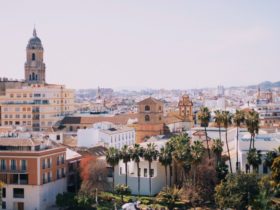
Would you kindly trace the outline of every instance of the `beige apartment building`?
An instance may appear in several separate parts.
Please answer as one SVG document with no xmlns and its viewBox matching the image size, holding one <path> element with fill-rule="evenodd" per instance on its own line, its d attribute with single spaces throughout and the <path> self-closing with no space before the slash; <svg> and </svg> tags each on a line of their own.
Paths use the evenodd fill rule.
<svg viewBox="0 0 280 210">
<path fill-rule="evenodd" d="M 36 31 L 34 28 L 33 36 L 29 41 L 26 48 L 25 77 L 25 81 L 14 81 L 12 82 L 6 79 L 0 81 L 1 92 L 0 97 L 0 125 L 5 126 L 9 125 L 16 126 L 24 126 L 27 130 L 42 131 L 49 129 L 65 116 L 71 115 L 74 111 L 74 90 L 65 88 L 65 86 L 61 85 L 47 84 L 46 81 L 45 70 L 46 68 L 43 57 L 44 50 L 40 39 L 37 35 Z"/>
<path fill-rule="evenodd" d="M 36 84 L 31 84 L 33 85 L 23 87 L 18 89 L 10 89 L 6 90 L 6 94 L 4 96 L 0 96 L 1 116 L 1 125 L 7 126 L 8 125 L 21 126 L 25 127 L 29 130 L 38 131 L 42 131 L 47 130 L 53 126 L 54 124 L 65 116 L 72 114 L 74 111 L 74 90 L 67 89 L 63 86 L 58 85 Z"/>
</svg>

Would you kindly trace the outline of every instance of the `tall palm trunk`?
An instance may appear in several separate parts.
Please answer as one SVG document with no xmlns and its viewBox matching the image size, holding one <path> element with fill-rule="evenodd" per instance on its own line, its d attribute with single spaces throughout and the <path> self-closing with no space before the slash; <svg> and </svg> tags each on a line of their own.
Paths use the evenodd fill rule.
<svg viewBox="0 0 280 210">
<path fill-rule="evenodd" d="M 138 196 L 140 196 L 140 173 L 139 162 L 137 162 L 137 169 L 138 183 Z"/>
<path fill-rule="evenodd" d="M 151 163 L 149 160 L 149 194 L 151 197 Z"/>
<path fill-rule="evenodd" d="M 127 178 L 128 174 L 127 161 L 125 164 L 126 177 L 125 178 L 126 187 L 128 184 L 128 179 L 127 181 L 128 177 Z"/>
<path fill-rule="evenodd" d="M 255 147 L 255 133 L 252 138 L 253 150 Z"/>
<path fill-rule="evenodd" d="M 206 126 L 204 127 L 205 129 L 205 133 L 207 146 L 208 156 L 210 160 L 210 151 L 208 141 L 207 133 Z"/>
<path fill-rule="evenodd" d="M 220 140 L 222 140 L 221 137 L 221 128 L 220 124 L 218 125 L 219 131 L 219 136 Z"/>
<path fill-rule="evenodd" d="M 113 183 L 112 187 L 113 185 L 113 191 L 112 189 L 113 193 L 115 188 L 115 182 L 114 175 L 115 173 L 114 172 L 115 170 L 113 165 L 112 169 L 113 175 L 112 173 Z"/>
<path fill-rule="evenodd" d="M 239 172 L 239 159 L 238 155 L 239 145 L 239 126 L 237 126 L 237 131 L 236 136 L 237 140 L 236 151 L 236 172 Z"/>
<path fill-rule="evenodd" d="M 226 142 L 228 155 L 229 159 L 230 171 L 232 174 L 232 169 L 231 160 L 229 148 L 227 136 L 227 127 L 226 130 Z"/>
<path fill-rule="evenodd" d="M 172 167 L 170 163 L 169 168 L 169 184 L 170 188 L 172 183 L 171 182 L 172 175 L 171 177 Z"/>
<path fill-rule="evenodd" d="M 168 182 L 167 169 L 167 165 L 165 165 L 165 180 L 166 184 L 165 182 L 166 186 L 166 190 L 168 186 Z"/>
<path fill-rule="evenodd" d="M 253 135 L 251 134 L 250 140 L 249 151 L 250 151 L 252 147 L 252 143 Z"/>
</svg>

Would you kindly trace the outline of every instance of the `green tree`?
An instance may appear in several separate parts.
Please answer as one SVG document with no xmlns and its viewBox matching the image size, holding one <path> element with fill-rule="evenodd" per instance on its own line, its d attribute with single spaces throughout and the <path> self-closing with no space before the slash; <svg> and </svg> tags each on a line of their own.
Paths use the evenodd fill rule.
<svg viewBox="0 0 280 210">
<path fill-rule="evenodd" d="M 175 178 L 180 177 L 181 177 L 180 182 L 179 184 L 182 185 L 185 180 L 186 176 L 190 170 L 191 168 L 191 155 L 190 138 L 188 137 L 189 136 L 184 134 L 182 135 L 176 136 L 175 138 L 171 139 L 170 144 L 171 142 L 171 147 L 173 148 L 173 152 L 172 154 L 176 164 L 176 173 Z M 181 169 L 181 176 L 178 176 L 177 171 L 178 168 Z M 178 184 L 177 182 L 176 180 L 176 184 Z"/>
<path fill-rule="evenodd" d="M 138 144 L 133 144 L 135 145 L 131 148 L 129 150 L 130 155 L 132 160 L 136 163 L 137 167 L 137 171 L 138 183 L 138 197 L 140 194 L 140 169 L 139 165 L 140 161 L 143 156 L 144 149 Z"/>
<path fill-rule="evenodd" d="M 225 180 L 220 183 L 220 184 L 216 186 L 215 191 L 215 200 L 217 205 L 221 208 L 232 208 L 238 210 L 242 210 L 246 209 L 251 205 L 252 205 L 255 199 L 259 193 L 259 189 L 257 176 L 253 174 L 246 174 L 241 173 L 237 174 L 228 174 Z"/>
<path fill-rule="evenodd" d="M 272 171 L 271 176 L 272 174 L 272 179 L 274 183 L 274 189 L 276 193 L 276 196 L 279 197 L 280 197 L 280 156 L 276 158 L 275 157 L 275 161 L 274 159 L 271 169 Z"/>
<path fill-rule="evenodd" d="M 172 164 L 172 151 L 170 147 L 170 146 L 167 145 L 169 144 L 165 145 L 165 147 L 160 148 L 159 157 L 159 162 L 164 166 L 165 170 L 165 176 L 166 188 L 168 187 L 168 183 L 167 168 L 169 166 Z"/>
<path fill-rule="evenodd" d="M 223 111 L 222 113 L 223 117 L 223 124 L 225 128 L 225 135 L 227 150 L 229 161 L 230 171 L 232 174 L 232 166 L 230 153 L 229 149 L 228 140 L 228 128 L 232 123 L 232 115 L 231 113 L 227 111 Z"/>
<path fill-rule="evenodd" d="M 270 170 L 271 168 L 271 167 L 273 163 L 274 160 L 278 155 L 276 151 L 268 151 L 265 156 L 264 163 Z"/>
<path fill-rule="evenodd" d="M 123 196 L 126 195 L 130 195 L 131 193 L 131 192 L 130 188 L 126 185 L 122 184 L 118 184 L 117 186 L 116 184 L 115 191 L 116 193 L 121 196 L 121 200 L 123 204 L 124 202 Z"/>
<path fill-rule="evenodd" d="M 221 162 L 221 157 L 223 150 L 223 141 L 222 143 L 221 139 L 213 139 L 213 141 L 211 149 L 214 154 L 215 154 L 216 158 L 216 164 L 218 165 L 219 162 Z"/>
<path fill-rule="evenodd" d="M 214 120 L 217 125 L 218 125 L 219 131 L 219 139 L 223 139 L 221 137 L 221 126 L 223 122 L 223 115 L 221 111 L 220 110 L 216 110 L 215 112 L 214 110 L 215 115 Z"/>
<path fill-rule="evenodd" d="M 110 147 L 106 152 L 106 162 L 112 167 L 113 177 L 112 175 L 113 179 L 113 190 L 115 186 L 114 174 L 115 168 L 115 166 L 117 166 L 118 165 L 120 157 L 119 151 L 116 149 L 112 147 Z"/>
<path fill-rule="evenodd" d="M 258 173 L 259 166 L 262 162 L 261 155 L 262 157 L 261 151 L 258 150 L 258 151 L 254 148 L 250 150 L 249 151 L 247 154 L 247 160 L 248 164 L 253 166 L 253 169 L 255 173 Z"/>
<path fill-rule="evenodd" d="M 201 126 L 202 127 L 204 127 L 205 134 L 207 146 L 208 156 L 210 160 L 210 151 L 208 139 L 207 133 L 207 129 L 206 129 L 208 126 L 209 122 L 211 118 L 211 114 L 208 108 L 206 107 L 201 107 L 199 112 L 198 115 L 198 119 L 200 120 Z"/>
<path fill-rule="evenodd" d="M 259 115 L 256 111 L 252 110 L 245 115 L 245 121 L 247 128 L 247 129 L 251 136 L 249 150 L 253 147 L 254 149 L 255 143 L 255 135 L 258 134 L 259 128 Z"/>
<path fill-rule="evenodd" d="M 245 119 L 245 115 L 244 111 L 240 110 L 236 110 L 236 112 L 233 117 L 233 120 L 237 130 L 236 133 L 237 144 L 236 149 L 236 172 L 238 172 L 240 170 L 239 165 L 239 158 L 238 160 L 239 156 L 238 151 L 239 151 L 238 147 L 239 141 L 239 129 L 242 123 L 244 123 Z"/>
<path fill-rule="evenodd" d="M 131 159 L 130 153 L 128 149 L 128 147 L 129 146 L 125 145 L 121 148 L 120 153 L 120 158 L 123 162 L 125 165 L 125 185 L 128 185 L 128 168 L 127 166 Z"/>
<path fill-rule="evenodd" d="M 166 188 L 159 192 L 159 193 L 156 197 L 156 201 L 164 205 L 167 205 L 168 207 L 168 209 L 173 209 L 176 203 L 176 202 L 180 201 L 180 189 L 174 187 L 172 188 Z"/>
<path fill-rule="evenodd" d="M 153 143 L 148 143 L 146 148 L 144 150 L 143 156 L 146 161 L 148 161 L 149 167 L 148 166 L 149 172 L 149 193 L 151 197 L 152 190 L 152 186 L 151 181 L 152 174 L 151 165 L 153 161 L 157 160 L 158 155 L 158 151 L 156 149 L 156 145 Z"/>
<path fill-rule="evenodd" d="M 192 145 L 191 146 L 191 160 L 193 168 L 194 168 L 193 173 L 193 182 L 195 186 L 196 184 L 196 173 L 197 167 L 201 162 L 204 155 L 205 148 L 204 147 L 201 141 L 194 141 Z"/>
</svg>

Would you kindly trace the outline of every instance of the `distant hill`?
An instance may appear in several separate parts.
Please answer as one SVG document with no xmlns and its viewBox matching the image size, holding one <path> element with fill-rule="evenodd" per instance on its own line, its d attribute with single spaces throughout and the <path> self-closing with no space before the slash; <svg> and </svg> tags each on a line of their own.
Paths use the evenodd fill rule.
<svg viewBox="0 0 280 210">
<path fill-rule="evenodd" d="M 256 88 L 260 87 L 260 89 L 270 89 L 276 87 L 280 87 L 280 81 L 276 82 L 273 82 L 275 83 L 269 81 L 265 81 L 257 85 L 247 86 L 250 88 Z"/>
</svg>

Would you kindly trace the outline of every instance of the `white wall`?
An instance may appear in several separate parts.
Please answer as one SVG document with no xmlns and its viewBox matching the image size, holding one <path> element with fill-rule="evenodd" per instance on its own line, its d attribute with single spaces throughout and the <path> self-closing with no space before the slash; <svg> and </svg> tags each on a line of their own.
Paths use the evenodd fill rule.
<svg viewBox="0 0 280 210">
<path fill-rule="evenodd" d="M 152 195 L 154 195 L 160 192 L 165 186 L 165 168 L 157 161 L 153 161 L 151 167 L 154 171 L 154 175 L 151 179 L 152 187 Z M 137 168 L 137 164 L 132 161 L 131 161 L 128 166 L 129 170 L 128 175 L 128 185 L 131 190 L 133 194 L 137 195 L 138 193 L 138 185 Z M 139 166 L 141 170 L 140 179 L 140 194 L 143 195 L 149 195 L 149 177 L 144 177 L 144 168 L 148 168 L 148 162 L 143 160 L 144 161 L 141 161 Z M 115 167 L 115 175 L 114 173 L 115 181 L 115 185 L 120 184 L 125 184 L 125 167 L 124 165 L 121 161 L 119 165 Z M 169 183 L 169 176 L 170 178 L 169 166 L 167 169 L 168 176 L 167 177 L 168 185 Z M 122 170 L 123 174 L 120 174 L 120 167 L 122 167 Z M 133 174 L 130 172 L 134 172 Z"/>
<path fill-rule="evenodd" d="M 77 136 L 77 146 L 80 147 L 91 147 L 95 146 L 98 142 L 99 138 L 99 131 L 96 129 L 92 128 L 89 128 L 85 129 L 78 129 Z"/>
<path fill-rule="evenodd" d="M 67 191 L 67 183 L 66 178 L 65 178 L 52 182 L 42 185 L 5 185 L 6 191 L 6 198 L 2 198 L 6 203 L 7 210 L 14 210 L 13 208 L 14 202 L 23 202 L 24 204 L 24 209 L 27 210 L 47 210 L 49 206 L 55 205 L 56 197 L 58 193 L 62 193 Z M 13 189 L 16 188 L 24 188 L 24 198 L 13 198 Z"/>
</svg>

